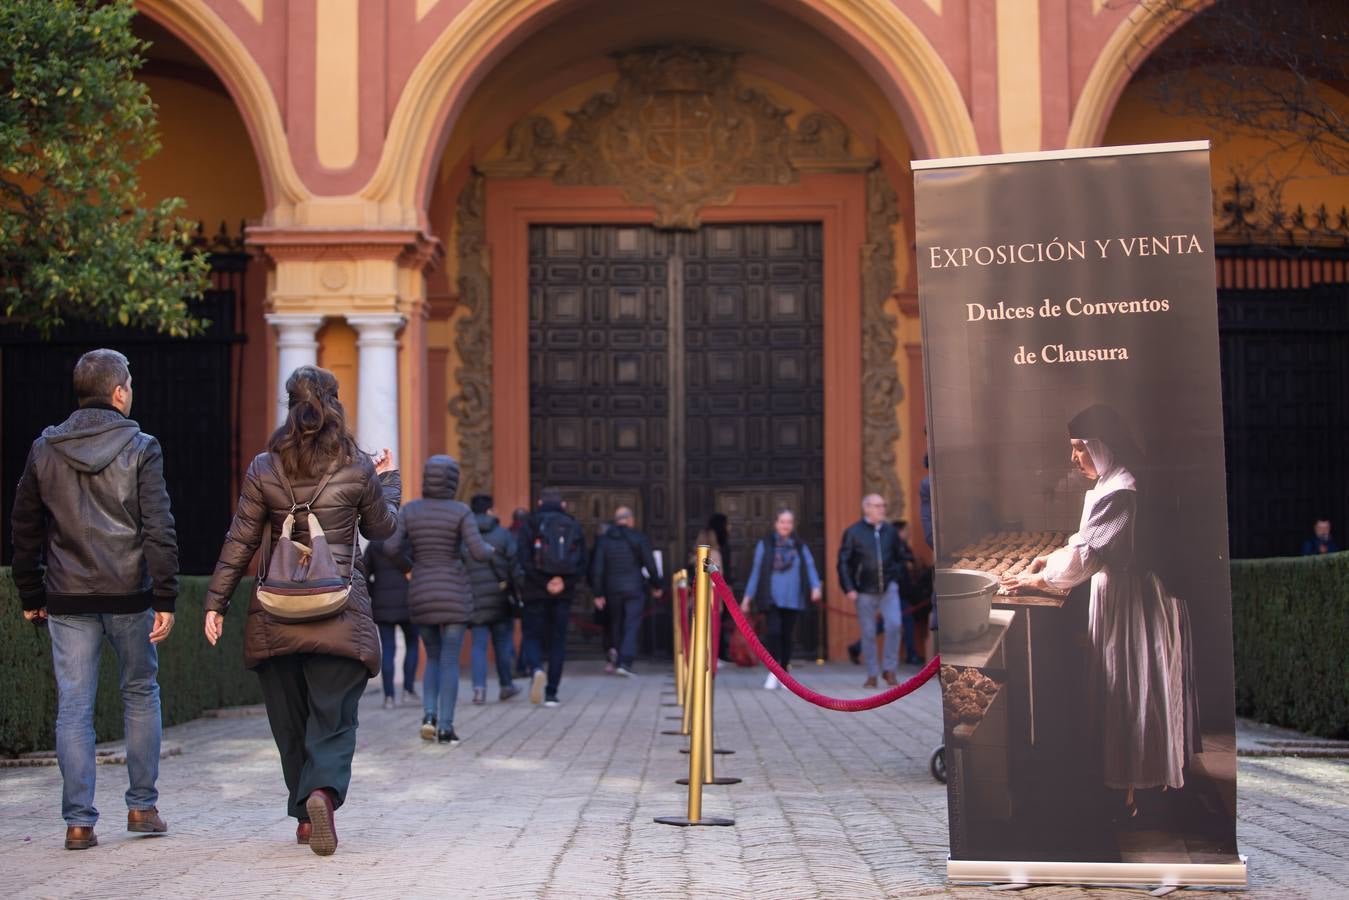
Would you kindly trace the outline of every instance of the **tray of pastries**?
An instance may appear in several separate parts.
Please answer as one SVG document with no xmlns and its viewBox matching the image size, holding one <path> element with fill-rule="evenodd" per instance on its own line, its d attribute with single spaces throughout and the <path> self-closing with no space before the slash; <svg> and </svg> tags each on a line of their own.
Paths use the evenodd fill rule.
<svg viewBox="0 0 1349 900">
<path fill-rule="evenodd" d="M 999 684 L 976 668 L 945 665 L 940 667 L 940 678 L 944 694 L 944 710 L 953 727 L 966 726 L 972 731 L 981 721 L 996 697 L 1000 688 Z"/>
<path fill-rule="evenodd" d="M 1070 536 L 1070 532 L 1060 531 L 1027 532 L 1023 531 L 1000 531 L 986 536 L 978 541 L 959 548 L 953 556 L 952 568 L 984 571 L 999 578 L 1018 575 L 1027 569 L 1035 558 L 1049 553 L 1064 546 Z M 1021 601 L 1033 603 L 1035 598 L 1042 597 L 1047 601 L 1060 600 L 1067 593 L 1049 589 L 1022 596 Z M 1000 589 L 999 597 L 1006 598 L 1006 592 Z"/>
</svg>

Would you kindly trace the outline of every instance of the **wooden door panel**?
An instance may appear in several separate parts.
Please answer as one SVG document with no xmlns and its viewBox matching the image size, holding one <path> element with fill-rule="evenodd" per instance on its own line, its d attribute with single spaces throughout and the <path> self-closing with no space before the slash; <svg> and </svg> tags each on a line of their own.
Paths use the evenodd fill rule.
<svg viewBox="0 0 1349 900">
<path fill-rule="evenodd" d="M 822 243 L 817 225 L 716 225 L 694 233 L 659 232 L 649 228 L 590 226 L 536 226 L 530 230 L 530 351 L 531 481 L 535 492 L 545 485 L 559 486 L 591 538 L 619 504 L 635 508 L 640 526 L 671 561 L 685 557 L 696 532 L 716 510 L 732 518 L 732 577 L 747 578 L 754 541 L 769 529 L 776 508 L 791 506 L 818 559 L 823 547 Z M 801 648 L 812 654 L 820 636 L 813 621 L 802 633 Z"/>
</svg>

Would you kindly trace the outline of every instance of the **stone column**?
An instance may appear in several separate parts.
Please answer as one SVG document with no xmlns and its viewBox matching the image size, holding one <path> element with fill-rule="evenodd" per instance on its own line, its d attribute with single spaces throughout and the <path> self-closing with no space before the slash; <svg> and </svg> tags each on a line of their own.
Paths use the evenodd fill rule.
<svg viewBox="0 0 1349 900">
<path fill-rule="evenodd" d="M 278 400 L 276 422 L 278 426 L 285 421 L 288 408 L 284 385 L 291 373 L 302 365 L 316 365 L 318 345 L 316 333 L 323 321 L 321 316 L 299 314 L 274 313 L 266 315 L 266 321 L 277 330 L 277 382 Z"/>
<path fill-rule="evenodd" d="M 399 414 L 398 331 L 405 323 L 405 316 L 398 314 L 347 314 L 346 319 L 359 335 L 358 342 L 357 442 L 364 451 L 375 453 L 385 447 L 390 448 L 401 468 L 404 463 L 399 452 Z"/>
</svg>

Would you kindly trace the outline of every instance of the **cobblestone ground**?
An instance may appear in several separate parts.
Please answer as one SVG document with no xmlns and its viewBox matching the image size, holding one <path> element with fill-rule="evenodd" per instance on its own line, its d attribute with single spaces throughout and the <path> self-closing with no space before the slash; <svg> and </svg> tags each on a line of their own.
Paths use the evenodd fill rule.
<svg viewBox="0 0 1349 900">
<path fill-rule="evenodd" d="M 928 774 L 928 758 L 939 737 L 939 697 L 935 683 L 880 711 L 853 715 L 818 711 L 786 693 L 761 690 L 762 670 L 728 673 L 717 693 L 718 743 L 738 752 L 717 760 L 719 773 L 744 777 L 743 785 L 705 789 L 705 814 L 735 817 L 734 828 L 680 829 L 653 824 L 652 816 L 684 813 L 686 794 L 673 780 L 688 773 L 682 738 L 660 735 L 672 710 L 659 704 L 668 679 L 654 671 L 631 681 L 599 674 L 597 662 L 570 665 L 558 709 L 531 707 L 524 697 L 476 708 L 462 695 L 455 725 L 466 741 L 454 750 L 418 740 L 419 708 L 382 709 L 374 692 L 365 698 L 350 801 L 336 817 L 341 844 L 335 857 L 320 858 L 294 843 L 276 753 L 262 716 L 201 720 L 167 730 L 166 741 L 183 752 L 162 762 L 160 808 L 172 830 L 161 838 L 123 832 L 125 769 L 116 765 L 99 767 L 100 847 L 84 852 L 63 851 L 59 775 L 54 767 L 0 770 L 0 895 L 23 897 L 227 896 L 460 897 L 991 897 L 1008 895 L 945 885 L 946 795 Z M 1349 898 L 1349 761 L 1271 757 L 1240 760 L 1240 843 L 1250 860 L 1251 898 Z M 833 666 L 800 672 L 814 686 L 835 695 L 859 696 L 857 668 Z M 1015 896 L 1037 898 L 1147 896 L 1140 891 L 1039 887 Z"/>
</svg>

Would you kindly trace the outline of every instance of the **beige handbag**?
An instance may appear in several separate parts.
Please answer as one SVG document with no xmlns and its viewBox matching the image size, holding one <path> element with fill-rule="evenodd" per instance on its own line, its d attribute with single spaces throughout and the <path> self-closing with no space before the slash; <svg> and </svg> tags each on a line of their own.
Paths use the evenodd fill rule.
<svg viewBox="0 0 1349 900">
<path fill-rule="evenodd" d="M 258 600 L 263 609 L 279 621 L 287 623 L 311 622 L 337 615 L 347 604 L 354 580 L 356 555 L 358 548 L 359 521 L 353 524 L 353 539 L 350 575 L 343 578 L 334 559 L 325 534 L 312 508 L 331 478 L 332 472 L 325 474 L 308 503 L 298 504 L 278 458 L 274 468 L 291 499 L 292 505 L 284 522 L 281 534 L 272 553 L 270 524 L 265 528 L 264 551 L 257 591 Z M 310 543 L 307 547 L 292 537 L 297 511 L 306 512 Z"/>
</svg>

